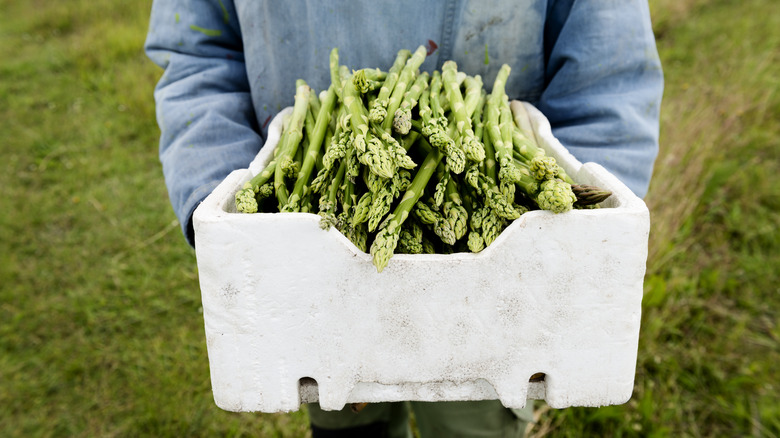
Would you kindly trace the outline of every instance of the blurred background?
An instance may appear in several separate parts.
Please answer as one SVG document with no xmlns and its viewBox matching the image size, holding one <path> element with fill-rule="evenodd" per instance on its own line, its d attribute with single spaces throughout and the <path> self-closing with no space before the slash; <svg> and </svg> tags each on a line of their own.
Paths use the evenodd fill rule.
<svg viewBox="0 0 780 438">
<path fill-rule="evenodd" d="M 122 2 L 118 0 L 0 1 L 0 437 L 113 436 L 222 436 L 307 437 L 306 413 L 277 415 L 228 413 L 216 408 L 212 398 L 194 251 L 186 245 L 169 204 L 157 156 L 158 134 L 151 91 L 162 72 L 142 52 L 151 1 Z M 662 109 L 661 148 L 648 197 L 652 221 L 635 389 L 632 399 L 622 406 L 552 410 L 540 402 L 529 436 L 780 437 L 780 333 L 778 313 L 780 298 L 780 5 L 776 0 L 650 0 L 650 5 L 667 83 Z"/>
</svg>

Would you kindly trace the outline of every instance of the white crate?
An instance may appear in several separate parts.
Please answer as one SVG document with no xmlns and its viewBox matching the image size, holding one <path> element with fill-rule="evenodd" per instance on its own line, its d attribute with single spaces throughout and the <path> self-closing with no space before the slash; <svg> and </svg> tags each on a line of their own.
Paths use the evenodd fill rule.
<svg viewBox="0 0 780 438">
<path fill-rule="evenodd" d="M 298 410 L 302 402 L 318 401 L 324 410 L 338 410 L 348 403 L 410 400 L 433 401 L 498 399 L 507 407 L 522 408 L 528 399 L 543 399 L 552 407 L 619 405 L 630 398 L 634 383 L 650 216 L 645 203 L 602 167 L 593 163 L 580 164 L 551 134 L 549 123 L 537 109 L 525 103 L 511 103 L 518 123 L 530 123 L 543 147 L 580 183 L 599 185 L 614 192 L 604 208 L 556 214 L 533 210 L 515 221 L 484 252 L 443 255 L 395 255 L 382 273 L 377 273 L 371 259 L 335 229 L 321 230 L 318 215 L 302 213 L 238 214 L 234 207 L 234 193 L 269 160 L 280 131 L 279 117 L 273 122 L 266 146 L 249 168 L 232 172 L 194 212 L 196 250 L 213 392 L 217 406 L 230 411 L 284 412 Z M 538 372 L 546 373 L 545 381 L 529 383 L 529 377 Z"/>
</svg>

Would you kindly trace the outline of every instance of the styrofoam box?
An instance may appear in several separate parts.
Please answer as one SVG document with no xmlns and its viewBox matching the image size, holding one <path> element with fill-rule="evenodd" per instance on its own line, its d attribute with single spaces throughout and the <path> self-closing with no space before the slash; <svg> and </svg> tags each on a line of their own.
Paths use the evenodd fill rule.
<svg viewBox="0 0 780 438">
<path fill-rule="evenodd" d="M 498 399 L 508 408 L 522 408 L 528 399 L 544 399 L 550 407 L 621 405 L 631 397 L 634 381 L 650 218 L 646 205 L 615 177 L 595 163 L 580 164 L 552 135 L 550 125 L 540 111 L 527 103 L 511 102 L 517 123 L 533 128 L 538 141 L 578 183 L 599 185 L 614 192 L 601 208 L 555 214 L 544 211 L 530 211 L 513 222 L 488 248 L 477 254 L 394 255 L 382 273 L 376 271 L 369 254 L 360 251 L 336 229 L 321 230 L 319 215 L 304 213 L 236 213 L 233 194 L 269 161 L 281 131 L 281 115 L 274 120 L 265 146 L 249 168 L 232 172 L 194 212 L 195 239 L 212 386 L 216 405 L 228 411 L 284 412 L 298 410 L 301 403 L 318 401 L 324 410 L 341 410 L 347 403 L 412 400 L 431 401 Z M 539 371 L 547 376 L 542 382 L 528 382 Z"/>
</svg>

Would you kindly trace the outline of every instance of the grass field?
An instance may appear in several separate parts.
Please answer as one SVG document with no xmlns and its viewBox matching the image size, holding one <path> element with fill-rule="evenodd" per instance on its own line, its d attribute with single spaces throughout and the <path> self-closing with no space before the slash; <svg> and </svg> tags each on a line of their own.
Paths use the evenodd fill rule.
<svg viewBox="0 0 780 438">
<path fill-rule="evenodd" d="M 151 91 L 161 72 L 141 53 L 151 1 L 77 0 L 62 2 L 0 0 L 0 300 L 0 437 L 113 436 L 225 436 L 306 437 L 306 414 L 270 415 L 227 413 L 215 407 L 211 394 L 194 252 L 186 245 L 170 207 L 157 158 L 157 129 Z M 541 404 L 531 436 L 603 436 L 780 437 L 780 381 L 776 370 L 780 359 L 780 232 L 780 4 L 772 0 L 651 0 L 651 8 L 667 81 L 662 112 L 661 150 L 647 202 L 651 210 L 652 226 L 635 392 L 628 404 L 610 407 L 550 410 Z"/>
</svg>

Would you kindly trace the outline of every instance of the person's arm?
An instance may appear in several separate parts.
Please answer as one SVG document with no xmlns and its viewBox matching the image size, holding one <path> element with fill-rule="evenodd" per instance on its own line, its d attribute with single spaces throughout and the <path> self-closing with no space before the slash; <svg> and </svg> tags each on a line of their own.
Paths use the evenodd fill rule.
<svg viewBox="0 0 780 438">
<path fill-rule="evenodd" d="M 158 123 L 161 131 L 159 154 L 171 203 L 189 244 L 195 246 L 191 221 L 192 213 L 199 203 L 233 170 L 247 167 L 262 145 L 246 75 L 240 29 L 232 1 L 183 0 L 155 0 L 152 7 L 150 25 L 145 47 L 148 57 L 165 70 L 155 90 Z"/>
<path fill-rule="evenodd" d="M 546 69 L 547 85 L 537 106 L 549 119 L 555 136 L 582 162 L 593 161 L 602 165 L 615 175 L 641 198 L 646 194 L 658 148 L 659 111 L 663 89 L 663 76 L 652 30 L 647 0 L 614 0 L 594 1 L 560 0 L 551 3 L 545 34 Z"/>
</svg>

